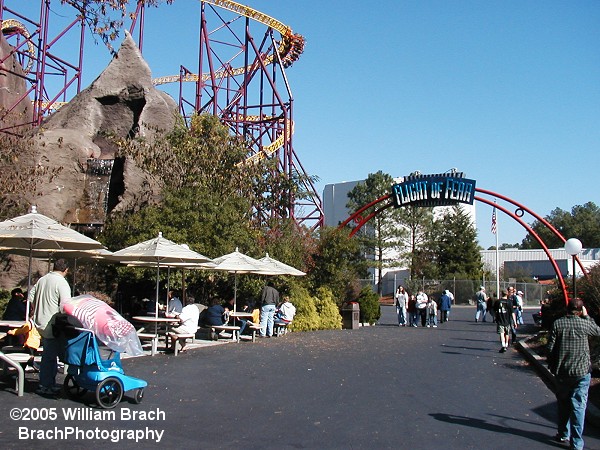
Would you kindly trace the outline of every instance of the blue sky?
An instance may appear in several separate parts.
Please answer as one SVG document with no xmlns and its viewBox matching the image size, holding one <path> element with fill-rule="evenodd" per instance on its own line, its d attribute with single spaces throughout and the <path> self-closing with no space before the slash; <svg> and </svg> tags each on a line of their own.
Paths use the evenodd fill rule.
<svg viewBox="0 0 600 450">
<path fill-rule="evenodd" d="M 295 149 L 307 172 L 320 178 L 317 184 L 320 193 L 326 184 L 362 179 L 379 170 L 398 177 L 419 170 L 423 173 L 440 173 L 455 167 L 477 182 L 476 186 L 509 196 L 544 216 L 557 207 L 564 209 L 591 201 L 600 204 L 594 181 L 600 166 L 600 1 L 539 1 L 519 0 L 461 1 L 455 0 L 336 1 L 246 0 L 246 4 L 285 23 L 306 38 L 305 54 L 286 72 L 294 95 Z M 198 1 L 176 0 L 174 4 L 147 13 L 146 38 L 144 54 L 155 76 L 175 75 L 190 49 L 196 48 Z M 109 56 L 101 44 L 86 50 L 84 85 L 89 84 L 106 66 Z M 478 203 L 477 212 L 480 245 L 486 248 L 496 242 L 490 231 L 491 207 Z M 525 236 L 525 230 L 500 213 L 498 221 L 500 242 L 520 242 Z M 57 0 L 54 11 L 61 12 Z M 160 25 L 150 25 L 159 18 Z"/>
</svg>

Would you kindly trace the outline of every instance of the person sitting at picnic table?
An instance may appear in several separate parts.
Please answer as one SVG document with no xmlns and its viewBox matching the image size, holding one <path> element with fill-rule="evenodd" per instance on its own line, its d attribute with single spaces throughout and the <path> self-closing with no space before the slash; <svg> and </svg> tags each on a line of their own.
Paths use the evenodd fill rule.
<svg viewBox="0 0 600 450">
<path fill-rule="evenodd" d="M 210 303 L 210 305 L 207 309 L 204 321 L 206 325 L 215 325 L 219 326 L 225 324 L 225 310 L 218 298 L 213 298 Z"/>
<path fill-rule="evenodd" d="M 233 325 L 240 327 L 239 334 L 243 334 L 248 324 L 248 320 L 240 317 L 235 317 L 234 320 Z M 252 312 L 247 302 L 244 302 L 240 312 Z M 225 310 L 226 308 L 226 316 L 228 312 L 228 307 L 232 307 L 234 300 L 233 296 L 230 301 L 226 303 Z M 229 312 L 233 312 L 232 308 Z"/>
<path fill-rule="evenodd" d="M 181 312 L 166 313 L 166 317 L 174 317 L 179 319 L 179 325 L 173 327 L 170 331 L 177 334 L 191 334 L 195 335 L 198 329 L 199 318 L 200 316 L 200 311 L 194 303 L 188 301 L 185 307 L 183 307 Z M 185 341 L 183 341 L 181 351 L 184 351 Z M 176 339 L 173 340 L 173 345 L 176 345 Z"/>
<path fill-rule="evenodd" d="M 34 358 L 35 354 L 41 346 L 41 337 L 31 317 L 24 325 L 18 328 L 9 330 L 7 335 L 18 336 L 24 336 L 24 342 L 22 346 L 15 346 L 1 349 L 5 353 L 28 353 L 32 356 L 27 363 L 39 372 L 39 365 L 37 368 L 34 364 Z"/>
<path fill-rule="evenodd" d="M 26 317 L 26 299 L 23 292 L 21 288 L 16 288 L 11 291 L 11 297 L 7 305 L 2 318 L 3 320 L 20 321 L 24 321 Z"/>
<path fill-rule="evenodd" d="M 292 322 L 296 312 L 296 308 L 290 301 L 288 296 L 284 296 L 283 301 L 279 306 L 276 312 L 275 317 L 275 325 L 286 325 Z"/>
<path fill-rule="evenodd" d="M 182 313 L 183 305 L 179 297 L 178 291 L 170 290 L 167 295 L 168 295 L 168 306 L 167 313 Z"/>
</svg>

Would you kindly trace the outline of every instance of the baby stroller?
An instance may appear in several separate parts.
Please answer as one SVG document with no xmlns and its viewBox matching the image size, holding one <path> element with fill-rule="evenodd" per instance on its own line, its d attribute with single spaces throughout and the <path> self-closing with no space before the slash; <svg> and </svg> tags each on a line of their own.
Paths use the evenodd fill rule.
<svg viewBox="0 0 600 450">
<path fill-rule="evenodd" d="M 63 388 L 66 394 L 72 400 L 80 398 L 88 391 L 95 392 L 97 404 L 104 409 L 114 408 L 122 399 L 124 392 L 135 390 L 133 401 L 138 404 L 142 401 L 144 389 L 147 385 L 147 381 L 125 375 L 121 363 L 119 351 L 109 350 L 111 354 L 108 359 L 102 359 L 96 337 L 93 332 L 84 328 L 68 327 L 64 329 L 65 348 L 64 363 L 68 366 Z"/>
</svg>

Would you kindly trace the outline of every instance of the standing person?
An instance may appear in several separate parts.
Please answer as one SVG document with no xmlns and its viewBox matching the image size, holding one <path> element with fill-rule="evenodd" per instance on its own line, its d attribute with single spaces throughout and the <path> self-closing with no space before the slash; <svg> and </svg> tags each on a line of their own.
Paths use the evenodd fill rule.
<svg viewBox="0 0 600 450">
<path fill-rule="evenodd" d="M 406 327 L 407 318 L 406 316 L 409 297 L 403 286 L 399 285 L 397 289 L 395 296 L 395 300 L 398 319 L 398 326 Z"/>
<path fill-rule="evenodd" d="M 60 351 L 59 340 L 55 339 L 53 333 L 53 325 L 60 310 L 60 305 L 71 298 L 70 286 L 65 278 L 69 268 L 67 261 L 63 259 L 57 259 L 54 264 L 53 271 L 40 278 L 30 291 L 28 296 L 33 309 L 32 317 L 42 339 L 43 352 L 41 360 L 39 377 L 40 381 L 37 393 L 41 395 L 53 395 L 61 391 L 61 387 L 54 385 L 57 372 L 57 360 Z"/>
<path fill-rule="evenodd" d="M 427 306 L 427 327 L 437 327 L 437 304 L 435 300 L 434 300 L 432 296 L 428 301 Z"/>
<path fill-rule="evenodd" d="M 523 303 L 523 297 L 524 293 L 523 292 L 519 290 L 515 295 L 516 305 L 515 310 L 516 318 L 516 322 L 517 326 L 519 325 L 523 325 L 524 323 L 522 315 Z"/>
<path fill-rule="evenodd" d="M 261 303 L 260 328 L 259 337 L 271 337 L 273 333 L 274 317 L 276 307 L 279 303 L 279 293 L 275 288 L 272 282 L 270 280 L 263 289 L 261 297 Z"/>
<path fill-rule="evenodd" d="M 497 332 L 500 336 L 501 346 L 500 353 L 506 352 L 509 345 L 511 331 L 515 318 L 512 305 L 512 300 L 507 295 L 506 291 L 502 291 L 500 299 L 495 302 L 494 306 L 495 316 L 495 320 L 497 324 Z"/>
<path fill-rule="evenodd" d="M 413 327 L 417 327 L 417 318 L 416 299 L 414 294 L 410 295 L 408 303 L 407 310 L 409 317 L 410 326 Z"/>
<path fill-rule="evenodd" d="M 517 300 L 516 291 L 514 287 L 508 287 L 508 299 L 510 300 L 513 310 L 513 314 L 514 320 L 511 327 L 510 331 L 511 333 L 511 337 L 513 345 L 517 342 L 517 335 L 516 331 L 518 326 L 516 319 L 517 307 Z"/>
<path fill-rule="evenodd" d="M 558 422 L 556 440 L 560 442 L 570 442 L 571 449 L 579 450 L 584 448 L 583 433 L 588 394 L 591 378 L 591 363 L 588 336 L 600 336 L 600 327 L 587 315 L 587 311 L 581 300 L 576 298 L 569 301 L 567 308 L 567 315 L 556 320 L 553 324 L 548 341 L 548 359 L 550 371 L 555 375 L 558 381 L 556 391 L 558 410 Z"/>
<path fill-rule="evenodd" d="M 449 319 L 449 314 L 451 309 L 452 301 L 448 290 L 445 290 L 440 299 L 441 323 L 447 322 Z"/>
<path fill-rule="evenodd" d="M 427 310 L 428 296 L 421 290 L 417 292 L 416 301 L 416 308 L 421 320 L 421 326 L 424 327 L 426 326 L 427 316 Z"/>
<path fill-rule="evenodd" d="M 486 305 L 487 309 L 487 313 L 491 316 L 492 323 L 495 323 L 494 304 L 496 297 L 496 293 L 492 292 L 492 296 L 488 296 L 487 304 Z M 487 317 L 486 315 L 484 318 Z"/>
<path fill-rule="evenodd" d="M 482 322 L 486 322 L 487 301 L 488 299 L 484 286 L 481 286 L 479 291 L 475 295 L 476 303 L 477 311 L 476 309 L 475 321 L 478 322 L 481 315 Z"/>
</svg>

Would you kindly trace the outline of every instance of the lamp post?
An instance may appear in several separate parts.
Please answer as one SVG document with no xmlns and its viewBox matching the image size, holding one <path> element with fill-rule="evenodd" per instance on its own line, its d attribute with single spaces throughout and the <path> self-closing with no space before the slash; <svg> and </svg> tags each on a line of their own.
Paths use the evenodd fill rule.
<svg viewBox="0 0 600 450">
<path fill-rule="evenodd" d="M 576 256 L 580 253 L 582 249 L 582 245 L 581 241 L 576 238 L 571 238 L 566 241 L 564 246 L 566 253 L 572 256 L 572 272 L 573 270 L 572 278 L 572 282 L 573 298 L 577 298 L 576 287 Z"/>
</svg>

